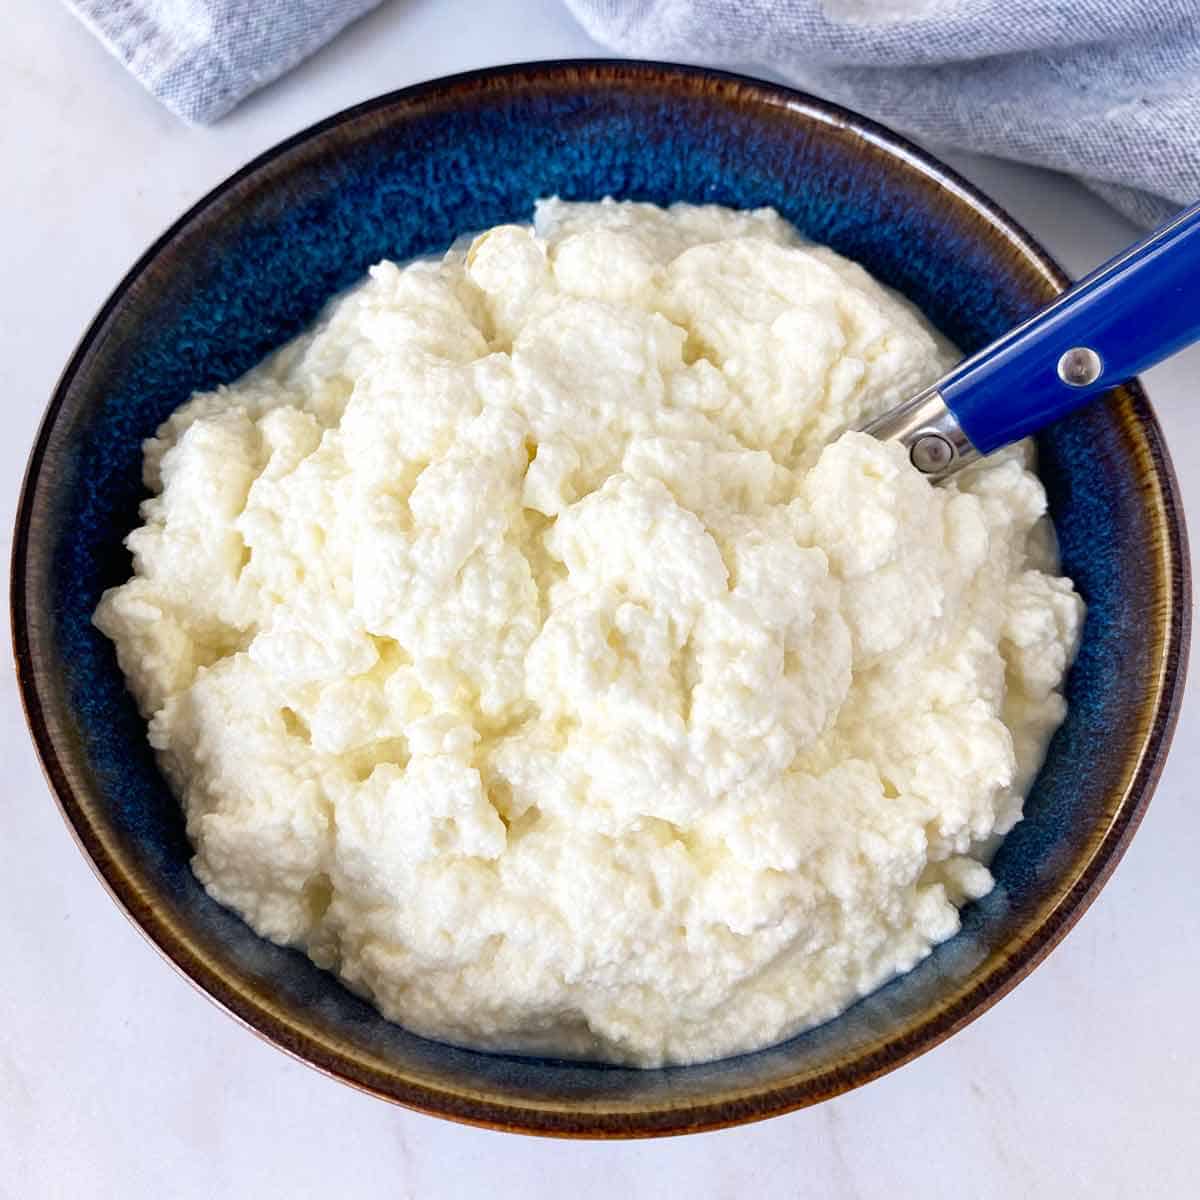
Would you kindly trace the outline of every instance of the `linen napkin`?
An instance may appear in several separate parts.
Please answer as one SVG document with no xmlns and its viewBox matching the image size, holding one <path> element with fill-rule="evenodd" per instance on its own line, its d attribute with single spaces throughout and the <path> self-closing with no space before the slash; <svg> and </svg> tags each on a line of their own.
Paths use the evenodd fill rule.
<svg viewBox="0 0 1200 1200">
<path fill-rule="evenodd" d="M 1141 225 L 1157 224 L 1184 204 L 1200 199 L 1200 0 L 566 0 L 592 37 L 625 54 L 745 68 L 763 67 L 799 85 L 929 141 L 1041 165 L 1074 174 Z"/>
<path fill-rule="evenodd" d="M 145 87 L 170 110 L 191 123 L 210 123 L 225 114 L 248 94 L 291 69 L 356 18 L 376 6 L 380 0 L 67 0 L 68 6 Z"/>
<path fill-rule="evenodd" d="M 1140 224 L 1154 224 L 1200 196 L 1200 0 L 565 0 L 593 37 L 624 54 L 770 72 L 936 144 L 964 148 L 1071 172 Z M 213 122 L 249 93 L 293 67 L 380 0 L 66 0 L 71 8 L 154 95 L 186 121 Z"/>
</svg>

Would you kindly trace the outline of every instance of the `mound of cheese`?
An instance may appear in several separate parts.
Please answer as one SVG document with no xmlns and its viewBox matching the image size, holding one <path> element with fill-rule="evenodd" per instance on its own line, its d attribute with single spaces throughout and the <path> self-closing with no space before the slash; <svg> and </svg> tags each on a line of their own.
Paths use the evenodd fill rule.
<svg viewBox="0 0 1200 1200">
<path fill-rule="evenodd" d="M 304 335 L 231 386 L 193 397 L 146 443 L 144 525 L 129 536 L 135 575 L 105 595 L 94 620 L 113 641 L 167 775 L 185 807 L 198 878 L 268 939 L 299 946 L 412 1031 L 462 1044 L 652 1065 L 703 1060 L 760 1047 L 827 1018 L 919 960 L 958 928 L 958 905 L 991 887 L 985 852 L 1013 823 L 1065 705 L 1058 690 L 1074 649 L 1083 606 L 1056 567 L 1042 488 L 1020 447 L 936 488 L 895 447 L 846 431 L 938 378 L 955 356 L 913 308 L 831 251 L 806 244 L 772 211 L 541 202 L 533 228 L 499 226 L 439 262 L 381 263 Z"/>
</svg>

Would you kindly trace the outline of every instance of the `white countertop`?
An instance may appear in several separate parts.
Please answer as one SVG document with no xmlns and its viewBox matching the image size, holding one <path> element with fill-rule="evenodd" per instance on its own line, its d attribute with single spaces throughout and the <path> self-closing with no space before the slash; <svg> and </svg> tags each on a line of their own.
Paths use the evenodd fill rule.
<svg viewBox="0 0 1200 1200">
<path fill-rule="evenodd" d="M 10 669 L 0 680 L 0 748 L 5 766 L 0 832 L 0 1199 L 317 1196 L 325 1193 L 396 1198 L 658 1197 L 668 1195 L 856 1200 L 878 1197 L 1180 1197 L 1197 1193 L 1189 1145 L 1200 1109 L 1196 1014 L 1200 985 L 1200 807 L 1200 696 L 1193 682 L 1169 762 L 1143 827 L 1103 895 L 1045 964 L 983 1018 L 920 1060 L 852 1094 L 808 1111 L 727 1132 L 645 1143 L 565 1143 L 478 1131 L 394 1108 L 317 1074 L 250 1035 L 170 970 L 109 901 L 71 841 L 44 784 L 26 734 Z M 367 97 L 425 78 L 498 62 L 602 54 L 555 0 L 408 0 L 384 5 L 307 63 L 211 129 L 188 129 L 155 104 L 53 0 L 7 0 L 0 54 L 0 397 L 14 424 L 0 447 L 5 542 L 27 449 L 60 369 L 98 306 L 144 247 L 190 203 L 255 154 L 312 122 Z M 1133 238 L 1133 229 L 1074 183 L 1041 171 L 949 156 L 1078 274 Z M 1179 470 L 1192 529 L 1200 531 L 1200 353 L 1192 351 L 1146 377 Z"/>
</svg>

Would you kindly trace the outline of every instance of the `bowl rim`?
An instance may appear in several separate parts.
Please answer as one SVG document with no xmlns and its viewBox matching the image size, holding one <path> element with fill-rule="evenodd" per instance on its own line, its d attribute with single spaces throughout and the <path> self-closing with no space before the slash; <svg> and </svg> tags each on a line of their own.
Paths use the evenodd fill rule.
<svg viewBox="0 0 1200 1200">
<path fill-rule="evenodd" d="M 441 1088 L 376 1069 L 303 1027 L 282 1020 L 254 995 L 237 988 L 143 899 L 135 871 L 104 846 L 73 790 L 46 715 L 56 701 L 39 690 L 39 670 L 31 644 L 27 566 L 37 491 L 50 437 L 81 367 L 114 311 L 161 251 L 232 189 L 290 151 L 360 118 L 398 105 L 400 113 L 426 98 L 447 99 L 454 91 L 486 98 L 488 89 L 522 78 L 530 86 L 564 84 L 595 89 L 611 84 L 715 84 L 732 94 L 845 128 L 909 164 L 955 196 L 1008 242 L 1060 292 L 1070 279 L 1029 233 L 1002 208 L 942 161 L 872 119 L 782 84 L 707 67 L 639 59 L 584 58 L 536 60 L 454 73 L 382 94 L 328 116 L 268 148 L 205 193 L 157 237 L 120 280 L 87 327 L 67 362 L 41 419 L 23 476 L 16 514 L 10 562 L 10 616 L 18 692 L 44 777 L 73 838 L 92 870 L 122 912 L 156 950 L 207 998 L 265 1041 L 305 1064 L 368 1093 L 427 1114 L 496 1130 L 565 1137 L 648 1137 L 719 1129 L 790 1112 L 847 1092 L 914 1059 L 981 1015 L 1034 969 L 1071 929 L 1111 875 L 1143 817 L 1169 748 L 1184 692 L 1191 621 L 1190 565 L 1183 506 L 1163 434 L 1138 380 L 1119 388 L 1137 407 L 1146 460 L 1158 493 L 1146 503 L 1157 503 L 1169 589 L 1162 662 L 1152 685 L 1151 721 L 1124 799 L 1073 885 L 1016 951 L 1004 957 L 958 999 L 925 1015 L 901 1036 L 799 1082 L 776 1082 L 706 1100 L 635 1109 L 581 1105 L 541 1106 Z"/>
</svg>

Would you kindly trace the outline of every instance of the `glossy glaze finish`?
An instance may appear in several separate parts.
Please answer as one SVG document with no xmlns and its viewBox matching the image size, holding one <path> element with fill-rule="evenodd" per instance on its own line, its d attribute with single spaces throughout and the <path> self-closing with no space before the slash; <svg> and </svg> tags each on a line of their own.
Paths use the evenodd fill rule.
<svg viewBox="0 0 1200 1200">
<path fill-rule="evenodd" d="M 1182 689 L 1190 602 L 1182 513 L 1159 428 L 1136 386 L 1061 422 L 1042 438 L 1043 465 L 1065 565 L 1090 605 L 1081 654 L 1067 684 L 1071 715 L 1056 737 L 1021 824 L 996 856 L 997 889 L 964 912 L 964 930 L 917 967 L 828 1024 L 772 1049 L 704 1066 L 653 1072 L 482 1054 L 424 1041 L 389 1023 L 297 952 L 272 946 L 207 897 L 191 875 L 181 813 L 155 766 L 109 645 L 88 622 L 100 590 L 130 572 L 121 537 L 134 525 L 140 488 L 140 441 L 195 388 L 230 380 L 311 320 L 323 302 L 382 256 L 402 259 L 443 247 L 459 232 L 526 217 L 538 194 L 774 205 L 812 237 L 831 244 L 907 294 L 967 351 L 983 345 L 1062 290 L 1062 274 L 1010 220 L 947 170 L 897 137 L 848 113 L 781 88 L 708 72 L 634 63 L 565 63 L 499 69 L 424 85 L 355 108 L 283 144 L 223 184 L 164 235 L 115 290 L 65 371 L 31 456 L 14 539 L 12 608 L 19 681 L 38 750 L 66 818 L 108 889 L 164 954 L 219 1003 L 275 1044 L 329 1073 L 397 1102 L 465 1121 L 560 1135 L 642 1136 L 730 1125 L 813 1103 L 893 1069 L 966 1023 L 1012 986 L 1062 937 L 1108 875 L 1141 817 L 1163 759 Z"/>
</svg>

